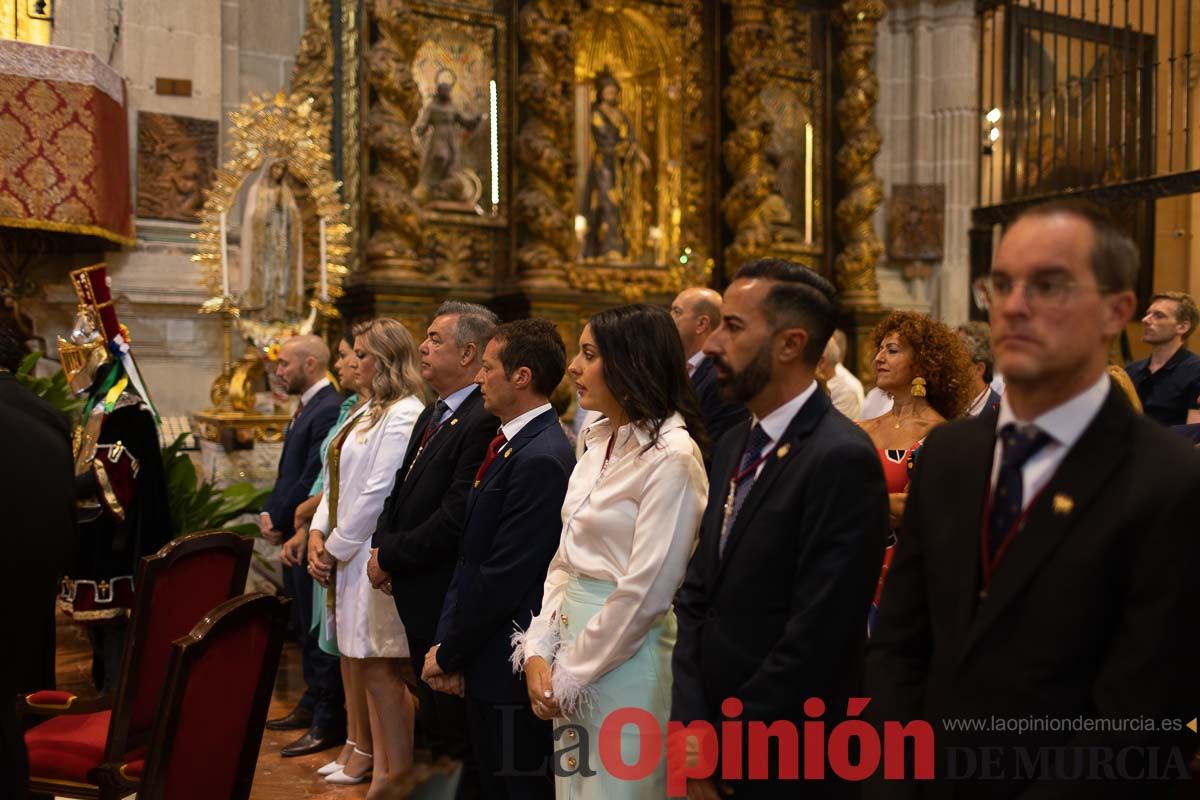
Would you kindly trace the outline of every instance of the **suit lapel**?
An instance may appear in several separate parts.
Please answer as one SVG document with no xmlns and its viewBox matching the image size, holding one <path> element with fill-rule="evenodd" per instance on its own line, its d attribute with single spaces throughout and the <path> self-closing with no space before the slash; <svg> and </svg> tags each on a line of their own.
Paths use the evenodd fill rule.
<svg viewBox="0 0 1200 800">
<path fill-rule="evenodd" d="M 419 451 L 408 480 L 416 480 L 425 467 L 435 455 L 450 439 L 454 438 L 455 429 L 460 425 L 463 418 L 472 412 L 476 405 L 483 401 L 477 388 L 469 394 L 452 414 L 442 423 L 441 427 L 430 439 L 423 450 Z"/>
<path fill-rule="evenodd" d="M 1109 477 L 1124 459 L 1127 448 L 1125 435 L 1133 414 L 1113 386 L 1097 416 L 1074 445 L 1030 508 L 1024 527 L 1014 539 L 992 578 L 986 599 L 981 603 L 969 629 L 966 650 L 970 649 L 1034 576 L 1067 534 L 1074 528 L 1082 513 L 1108 482 Z"/>
<path fill-rule="evenodd" d="M 718 583 L 727 563 L 732 560 L 737 546 L 745 531 L 768 495 L 776 478 L 785 471 L 787 465 L 803 451 L 805 442 L 832 405 L 829 398 L 819 389 L 808 399 L 789 425 L 783 436 L 775 443 L 739 512 L 727 541 L 724 556 L 720 558 Z M 729 483 L 727 479 L 725 486 L 726 497 Z"/>
<path fill-rule="evenodd" d="M 719 542 L 723 518 L 723 510 L 732 477 L 736 469 L 750 429 L 750 422 L 746 421 L 738 424 L 728 436 L 726 441 L 738 443 L 729 447 L 728 451 L 716 455 L 710 477 L 710 495 L 705 515 L 708 525 L 702 526 L 699 547 L 705 548 L 705 563 L 710 566 L 705 572 L 706 589 L 711 592 L 715 587 L 719 573 L 721 562 L 719 550 Z M 703 534 L 707 531 L 708 535 L 706 540 Z"/>
<path fill-rule="evenodd" d="M 954 496 L 947 498 L 952 505 L 951 530 L 957 531 L 946 545 L 946 560 L 927 566 L 933 570 L 949 564 L 948 573 L 957 576 L 955 615 L 955 641 L 964 642 L 977 607 L 980 578 L 980 527 L 989 486 L 995 445 L 996 415 L 994 411 L 987 411 L 963 426 L 970 433 L 961 441 L 955 460 L 963 480 Z M 940 492 L 943 487 L 933 486 L 932 492 Z M 902 546 L 903 530 L 901 530 L 898 546 Z M 919 455 L 916 468 L 920 469 Z"/>
<path fill-rule="evenodd" d="M 512 441 L 506 444 L 480 481 L 478 486 L 473 486 L 468 499 L 467 514 L 469 516 L 479 494 L 486 489 L 507 466 L 511 457 L 518 452 L 552 424 L 557 423 L 557 414 L 551 408 L 532 420 L 523 427 Z"/>
</svg>

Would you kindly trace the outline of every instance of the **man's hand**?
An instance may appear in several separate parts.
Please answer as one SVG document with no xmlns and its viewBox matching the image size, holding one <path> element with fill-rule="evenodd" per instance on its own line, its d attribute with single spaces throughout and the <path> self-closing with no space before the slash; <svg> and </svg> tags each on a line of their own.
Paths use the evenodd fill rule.
<svg viewBox="0 0 1200 800">
<path fill-rule="evenodd" d="M 308 529 L 298 528 L 295 534 L 284 543 L 281 550 L 281 560 L 283 564 L 290 566 L 301 566 L 304 560 L 304 556 L 307 550 Z"/>
<path fill-rule="evenodd" d="M 465 697 L 465 683 L 463 673 L 454 673 L 450 674 L 441 674 L 425 681 L 435 691 L 461 697 Z"/>
<path fill-rule="evenodd" d="M 368 579 L 373 588 L 380 589 L 390 596 L 392 592 L 391 576 L 380 567 L 378 559 L 378 548 L 372 548 L 367 566 L 367 573 Z"/>
<path fill-rule="evenodd" d="M 425 659 L 421 675 L 422 679 L 428 682 L 433 678 L 440 676 L 445 675 L 436 659 L 440 644 L 433 646 L 427 653 Z"/>
<path fill-rule="evenodd" d="M 553 696 L 551 668 L 544 659 L 539 656 L 533 656 L 525 662 L 525 671 L 528 695 L 533 712 L 540 720 L 551 720 L 562 715 L 557 701 Z"/>
<path fill-rule="evenodd" d="M 278 530 L 274 529 L 272 520 L 270 514 L 264 511 L 260 513 L 258 523 L 260 532 L 265 540 L 274 545 L 278 545 L 282 543 L 283 539 L 282 535 Z"/>
</svg>

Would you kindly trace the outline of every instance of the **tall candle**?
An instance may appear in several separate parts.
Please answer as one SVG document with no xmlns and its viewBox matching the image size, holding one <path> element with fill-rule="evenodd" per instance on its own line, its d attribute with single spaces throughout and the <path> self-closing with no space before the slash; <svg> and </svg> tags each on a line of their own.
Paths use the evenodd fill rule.
<svg viewBox="0 0 1200 800">
<path fill-rule="evenodd" d="M 328 302 L 327 271 L 326 226 L 326 221 L 323 215 L 319 219 L 320 242 L 319 247 L 320 275 L 320 299 L 324 302 Z"/>
<path fill-rule="evenodd" d="M 813 241 L 813 206 L 814 202 L 813 189 L 813 152 L 814 132 L 812 123 L 805 123 L 805 164 L 804 168 L 805 192 L 805 205 L 804 209 L 805 219 L 805 243 L 810 245 Z"/>
<path fill-rule="evenodd" d="M 226 212 L 222 211 L 219 216 L 220 248 L 221 271 L 222 277 L 222 297 L 227 299 L 230 295 L 228 260 L 227 233 L 227 221 Z"/>
</svg>

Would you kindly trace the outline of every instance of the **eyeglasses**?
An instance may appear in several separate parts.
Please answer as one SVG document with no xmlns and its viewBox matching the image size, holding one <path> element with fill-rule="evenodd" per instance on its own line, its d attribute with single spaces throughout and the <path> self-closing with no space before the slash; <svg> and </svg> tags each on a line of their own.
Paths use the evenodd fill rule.
<svg viewBox="0 0 1200 800">
<path fill-rule="evenodd" d="M 972 291 L 975 302 L 981 310 L 987 311 L 994 305 L 1002 305 L 1019 285 L 1022 289 L 1024 301 L 1032 311 L 1061 308 L 1077 289 L 1094 288 L 1083 286 L 1072 277 L 1056 274 L 1037 275 L 1027 280 L 1015 280 L 1003 273 L 994 273 L 975 280 L 972 284 Z M 1094 286 L 1096 290 L 1103 294 L 1112 291 L 1100 286 Z"/>
</svg>

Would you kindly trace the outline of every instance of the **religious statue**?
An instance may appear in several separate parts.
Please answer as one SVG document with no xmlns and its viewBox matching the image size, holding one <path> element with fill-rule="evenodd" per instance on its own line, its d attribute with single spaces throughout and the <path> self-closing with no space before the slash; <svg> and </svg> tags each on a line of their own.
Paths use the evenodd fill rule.
<svg viewBox="0 0 1200 800">
<path fill-rule="evenodd" d="M 630 119 L 619 107 L 620 83 L 606 70 L 599 73 L 595 80 L 596 98 L 591 108 L 590 126 L 595 148 L 587 172 L 583 200 L 587 231 L 583 247 L 583 257 L 621 259 L 630 254 L 629 228 L 640 216 L 640 182 L 642 173 L 650 167 L 650 159 L 638 144 Z"/>
<path fill-rule="evenodd" d="M 285 160 L 276 160 L 271 162 L 250 190 L 242 217 L 241 250 L 242 281 L 244 289 L 241 305 L 249 318 L 267 322 L 281 322 L 301 316 L 304 309 L 304 280 L 301 212 L 286 179 L 288 168 Z"/>
<path fill-rule="evenodd" d="M 478 114 L 469 114 L 455 106 L 451 96 L 454 85 L 454 75 L 447 70 L 442 70 L 437 77 L 435 93 L 422 110 L 414 129 L 416 136 L 424 139 L 420 180 L 412 195 L 419 201 L 431 200 L 473 206 L 482 195 L 482 185 L 477 173 L 461 166 L 461 140 L 464 132 L 473 132 L 484 117 Z"/>
</svg>

